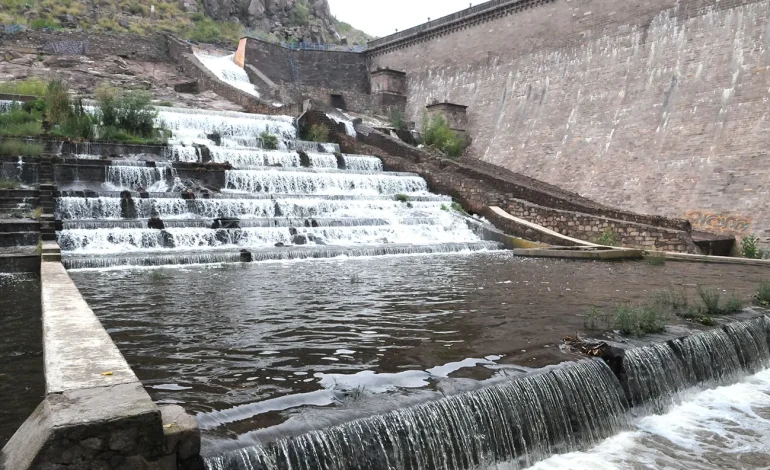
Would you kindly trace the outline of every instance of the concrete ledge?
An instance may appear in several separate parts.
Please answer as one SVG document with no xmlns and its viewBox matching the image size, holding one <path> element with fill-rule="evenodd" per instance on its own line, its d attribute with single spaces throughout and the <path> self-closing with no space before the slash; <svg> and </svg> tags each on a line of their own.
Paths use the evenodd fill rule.
<svg viewBox="0 0 770 470">
<path fill-rule="evenodd" d="M 525 257 L 550 258 L 573 259 L 610 261 L 623 260 L 637 260 L 643 258 L 643 251 L 639 250 L 619 248 L 597 247 L 582 248 L 566 247 L 550 247 L 552 248 L 534 249 L 514 249 L 514 255 Z"/>
<path fill-rule="evenodd" d="M 0 254 L 0 272 L 5 273 L 39 273 L 40 269 L 40 256 L 36 254 L 23 252 L 25 253 L 13 254 Z"/>
<path fill-rule="evenodd" d="M 176 414 L 176 420 L 184 423 L 186 464 L 177 461 L 178 447 L 168 448 L 161 411 L 151 399 L 98 319 L 86 303 L 61 263 L 43 261 L 40 266 L 46 396 L 44 400 L 0 452 L 0 467 L 4 470 L 51 469 L 65 468 L 80 469 L 110 468 L 160 470 L 197 469 L 202 462 L 192 451 L 199 452 L 199 437 L 182 411 Z M 43 248 L 46 254 L 56 254 L 59 245 L 48 242 Z"/>
<path fill-rule="evenodd" d="M 761 266 L 770 267 L 770 259 L 752 259 L 733 257 L 728 257 L 705 255 L 701 255 L 681 253 L 656 251 L 645 251 L 645 257 L 658 257 L 666 259 L 668 261 L 677 261 L 698 262 L 720 264 L 745 265 L 752 266 Z"/>
<path fill-rule="evenodd" d="M 516 235 L 520 235 L 527 234 L 527 239 L 531 239 L 535 238 L 539 241 L 561 246 L 570 246 L 599 247 L 599 245 L 563 235 L 555 231 L 512 215 L 497 206 L 489 206 L 490 215 L 507 220 L 510 224 L 521 227 L 521 231 L 517 231 Z"/>
</svg>

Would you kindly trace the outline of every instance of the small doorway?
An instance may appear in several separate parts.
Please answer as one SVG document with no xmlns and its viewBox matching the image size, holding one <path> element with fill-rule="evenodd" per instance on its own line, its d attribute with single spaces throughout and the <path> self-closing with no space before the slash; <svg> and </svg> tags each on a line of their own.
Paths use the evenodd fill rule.
<svg viewBox="0 0 770 470">
<path fill-rule="evenodd" d="M 345 101 L 343 95 L 339 94 L 331 94 L 331 103 L 332 107 L 345 111 L 347 110 Z"/>
</svg>

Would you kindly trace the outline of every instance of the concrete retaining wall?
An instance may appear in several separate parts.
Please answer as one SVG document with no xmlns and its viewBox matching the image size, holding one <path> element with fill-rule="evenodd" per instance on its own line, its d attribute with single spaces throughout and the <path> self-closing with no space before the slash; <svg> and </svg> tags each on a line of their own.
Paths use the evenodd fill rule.
<svg viewBox="0 0 770 470">
<path fill-rule="evenodd" d="M 48 32 L 44 31 L 27 30 L 10 34 L 4 33 L 0 34 L 0 47 L 7 49 L 14 49 L 32 53 L 85 55 L 96 58 L 115 55 L 134 60 L 156 62 L 169 60 L 168 48 L 163 34 L 154 34 L 142 36 L 130 34 L 112 34 L 65 30 Z"/>
<path fill-rule="evenodd" d="M 61 262 L 42 262 L 40 267 L 42 295 L 44 359 L 45 366 L 46 398 L 0 452 L 0 464 L 4 470 L 71 468 L 89 468 L 166 470 L 201 468 L 199 433 L 184 429 L 187 441 L 198 438 L 191 448 L 198 451 L 192 457 L 186 444 L 184 457 L 178 459 L 180 427 L 173 427 L 174 437 L 164 430 L 164 423 L 161 411 L 153 402 L 109 336 L 82 297 Z M 177 413 L 172 419 L 182 422 Z"/>
</svg>

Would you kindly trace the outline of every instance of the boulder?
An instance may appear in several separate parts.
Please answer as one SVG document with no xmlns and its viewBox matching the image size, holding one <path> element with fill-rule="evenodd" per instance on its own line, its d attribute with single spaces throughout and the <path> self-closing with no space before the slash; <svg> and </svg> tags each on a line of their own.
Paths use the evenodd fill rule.
<svg viewBox="0 0 770 470">
<path fill-rule="evenodd" d="M 308 240 L 307 236 L 299 234 L 292 237 L 292 244 L 297 245 L 304 245 L 308 244 Z"/>
<path fill-rule="evenodd" d="M 243 262 L 253 262 L 253 257 L 252 253 L 247 250 L 244 249 L 240 251 L 240 261 Z"/>
<path fill-rule="evenodd" d="M 151 229 L 161 230 L 165 230 L 165 225 L 163 221 L 158 217 L 153 217 L 148 220 L 148 228 Z"/>
</svg>

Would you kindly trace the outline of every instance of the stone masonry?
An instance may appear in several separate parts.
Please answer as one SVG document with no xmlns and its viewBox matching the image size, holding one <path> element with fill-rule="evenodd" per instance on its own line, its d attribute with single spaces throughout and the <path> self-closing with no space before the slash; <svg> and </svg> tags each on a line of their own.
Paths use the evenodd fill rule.
<svg viewBox="0 0 770 470">
<path fill-rule="evenodd" d="M 372 41 L 368 52 L 371 69 L 388 67 L 407 72 L 407 119 L 419 120 L 426 104 L 436 100 L 468 105 L 468 132 L 474 141 L 468 155 L 562 187 L 595 200 L 635 212 L 689 218 L 696 228 L 741 236 L 755 232 L 767 243 L 770 232 L 770 167 L 766 139 L 770 129 L 770 110 L 767 106 L 770 72 L 770 0 L 653 0 L 630 2 L 623 0 L 495 0 L 486 13 L 462 11 L 448 20 Z"/>
</svg>

